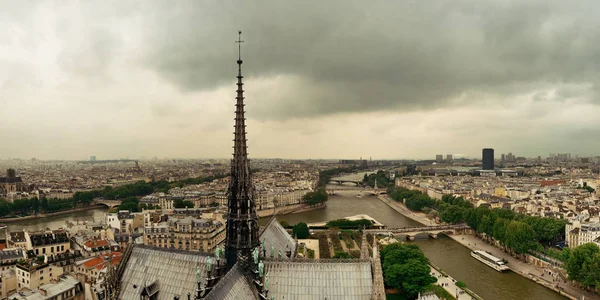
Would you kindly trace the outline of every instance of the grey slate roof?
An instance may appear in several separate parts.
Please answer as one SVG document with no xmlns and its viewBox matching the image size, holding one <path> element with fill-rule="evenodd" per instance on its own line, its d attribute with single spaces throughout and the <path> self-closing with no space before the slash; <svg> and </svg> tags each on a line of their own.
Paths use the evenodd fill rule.
<svg viewBox="0 0 600 300">
<path fill-rule="evenodd" d="M 260 235 L 261 246 L 264 239 L 266 238 L 267 256 L 270 252 L 271 245 L 273 245 L 275 249 L 275 255 L 276 257 L 278 252 L 280 249 L 284 258 L 288 249 L 292 251 L 291 257 L 295 257 L 296 246 L 296 242 L 284 228 L 280 224 L 274 216 Z"/>
<path fill-rule="evenodd" d="M 206 300 L 224 300 L 253 299 L 257 299 L 250 282 L 244 277 L 237 264 L 215 285 L 215 286 L 205 299 Z"/>
<path fill-rule="evenodd" d="M 195 296 L 196 282 L 196 272 L 198 265 L 202 273 L 202 278 L 206 278 L 205 271 L 206 256 L 196 252 L 167 251 L 163 249 L 156 249 L 140 246 L 138 246 L 133 249 L 131 256 L 128 261 L 127 266 L 121 279 L 121 290 L 120 299 L 127 300 L 136 300 L 140 299 L 139 295 L 143 287 L 152 284 L 156 282 L 158 286 L 158 300 L 172 300 L 174 296 L 179 295 L 181 299 L 187 298 L 187 292 Z M 136 284 L 136 288 L 132 287 Z"/>
<path fill-rule="evenodd" d="M 372 286 L 371 262 L 362 260 L 346 261 L 312 261 L 276 260 L 274 261 L 265 261 L 265 272 L 269 274 L 269 297 L 273 296 L 277 299 L 300 300 L 320 300 L 324 299 L 333 300 L 371 300 Z"/>
</svg>

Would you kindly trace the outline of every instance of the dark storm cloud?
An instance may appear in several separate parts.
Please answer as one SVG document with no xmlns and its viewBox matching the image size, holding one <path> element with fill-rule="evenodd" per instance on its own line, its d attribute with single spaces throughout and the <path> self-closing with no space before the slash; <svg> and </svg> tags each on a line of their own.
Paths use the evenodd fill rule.
<svg viewBox="0 0 600 300">
<path fill-rule="evenodd" d="M 397 109 L 404 110 L 425 109 L 443 106 L 451 98 L 470 91 L 478 91 L 494 94 L 507 94 L 528 92 L 530 88 L 551 86 L 555 84 L 587 82 L 597 85 L 600 44 L 598 6 L 594 1 L 566 2 L 562 1 L 246 1 L 233 4 L 229 1 L 199 2 L 183 2 L 158 8 L 146 31 L 149 52 L 144 61 L 161 75 L 185 90 L 204 90 L 233 81 L 236 30 L 243 29 L 245 69 L 246 77 L 292 76 L 297 79 L 293 89 L 277 93 L 278 99 L 256 99 L 255 112 L 262 118 L 278 118 L 370 110 Z"/>
</svg>

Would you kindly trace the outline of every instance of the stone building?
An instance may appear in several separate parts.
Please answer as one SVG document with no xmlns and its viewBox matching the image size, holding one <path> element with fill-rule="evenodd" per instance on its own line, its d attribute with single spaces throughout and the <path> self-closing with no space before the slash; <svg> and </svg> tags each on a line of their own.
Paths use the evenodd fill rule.
<svg viewBox="0 0 600 300">
<path fill-rule="evenodd" d="M 69 233 L 64 230 L 61 229 L 57 230 L 34 232 L 25 231 L 26 248 L 27 252 L 37 256 L 62 254 L 71 250 L 71 245 Z"/>
<path fill-rule="evenodd" d="M 27 189 L 23 182 L 21 177 L 16 176 L 16 171 L 13 169 L 7 169 L 6 173 L 6 177 L 0 177 L 0 197 L 3 198 L 12 193 L 26 192 Z"/>
<path fill-rule="evenodd" d="M 192 217 L 184 217 L 182 218 L 175 218 L 163 223 L 153 224 L 146 226 L 144 234 L 144 244 L 161 248 L 207 252 L 213 252 L 216 246 L 222 244 L 225 238 L 225 227 L 223 223 L 219 221 L 210 219 L 200 219 Z"/>
</svg>

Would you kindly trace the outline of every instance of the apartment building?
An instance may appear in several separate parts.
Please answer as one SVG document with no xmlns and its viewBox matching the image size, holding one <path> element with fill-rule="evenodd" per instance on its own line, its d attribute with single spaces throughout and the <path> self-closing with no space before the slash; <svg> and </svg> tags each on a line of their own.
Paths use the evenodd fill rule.
<svg viewBox="0 0 600 300">
<path fill-rule="evenodd" d="M 215 247 L 220 244 L 225 240 L 225 227 L 223 222 L 211 219 L 206 219 L 191 217 L 187 217 L 170 219 L 166 222 L 150 225 L 145 228 L 144 243 L 146 245 L 164 248 L 195 251 L 208 252 L 214 251 Z"/>
</svg>

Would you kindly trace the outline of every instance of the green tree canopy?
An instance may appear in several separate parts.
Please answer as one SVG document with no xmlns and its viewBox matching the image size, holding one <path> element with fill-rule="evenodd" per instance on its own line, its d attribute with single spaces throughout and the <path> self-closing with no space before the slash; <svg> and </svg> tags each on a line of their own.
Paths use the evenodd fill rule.
<svg viewBox="0 0 600 300">
<path fill-rule="evenodd" d="M 386 285 L 395 288 L 400 289 L 409 297 L 415 297 L 418 293 L 423 291 L 431 284 L 438 280 L 430 274 L 430 268 L 428 264 L 428 260 L 416 245 L 412 244 L 405 244 L 395 243 L 384 247 L 381 252 L 381 256 L 383 259 L 384 280 Z"/>
<path fill-rule="evenodd" d="M 566 265 L 566 269 L 570 278 L 579 282 L 588 287 L 600 287 L 600 248 L 593 243 L 588 243 L 577 247 L 572 250 Z"/>
<path fill-rule="evenodd" d="M 190 201 L 180 199 L 176 199 L 178 200 L 175 200 L 173 205 L 174 205 L 175 208 L 192 208 L 194 207 L 194 203 Z"/>
<path fill-rule="evenodd" d="M 302 222 L 299 222 L 293 226 L 293 235 L 294 235 L 299 239 L 304 239 L 308 238 L 310 234 L 309 229 L 306 223 Z"/>
<path fill-rule="evenodd" d="M 517 221 L 511 221 L 508 225 L 505 234 L 506 241 L 506 245 L 513 249 L 515 252 L 520 254 L 527 253 L 528 251 L 536 248 L 537 242 L 533 239 L 535 236 L 535 232 L 531 226 L 525 223 Z"/>
</svg>

